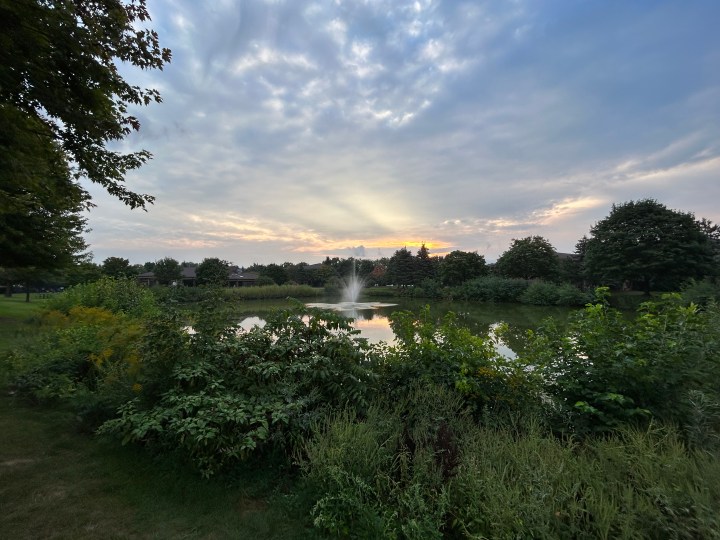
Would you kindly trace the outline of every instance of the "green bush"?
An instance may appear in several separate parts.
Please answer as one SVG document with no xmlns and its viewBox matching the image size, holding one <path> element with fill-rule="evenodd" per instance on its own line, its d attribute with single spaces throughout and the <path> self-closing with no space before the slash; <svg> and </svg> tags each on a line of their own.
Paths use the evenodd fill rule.
<svg viewBox="0 0 720 540">
<path fill-rule="evenodd" d="M 457 465 L 456 439 L 470 419 L 460 399 L 443 388 L 415 384 L 406 397 L 398 403 L 372 407 L 362 418 L 347 410 L 327 416 L 312 431 L 312 436 L 307 439 L 298 458 L 308 492 L 317 494 L 311 510 L 314 526 L 334 536 L 365 538 L 442 538 L 449 498 L 445 485 Z"/>
<path fill-rule="evenodd" d="M 141 367 L 138 352 L 144 329 L 137 321 L 121 313 L 117 314 L 102 308 L 77 306 L 70 309 L 67 316 L 55 311 L 45 315 L 46 322 L 51 321 L 56 328 L 53 332 L 45 333 L 39 340 L 20 350 L 15 350 L 7 357 L 12 377 L 12 387 L 18 395 L 34 402 L 49 404 L 68 403 L 76 410 L 85 427 L 92 427 L 112 416 L 118 406 L 135 396 L 140 388 L 138 380 Z"/>
<path fill-rule="evenodd" d="M 451 288 L 452 297 L 467 300 L 471 300 L 491 302 L 518 302 L 521 296 L 528 287 L 528 281 L 521 279 L 511 279 L 494 276 L 485 276 L 468 281 L 457 287 Z"/>
<path fill-rule="evenodd" d="M 427 305 L 420 313 L 398 312 L 391 314 L 391 325 L 396 337 L 396 344 L 385 351 L 380 369 L 383 394 L 399 399 L 403 398 L 416 381 L 422 381 L 460 392 L 478 415 L 485 410 L 499 411 L 526 410 L 532 409 L 539 398 L 540 383 L 536 376 L 521 360 L 504 358 L 498 351 L 501 334 L 507 329 L 502 325 L 486 336 L 476 336 L 468 329 L 460 326 L 455 315 L 451 313 L 439 321 L 434 320 Z"/>
<path fill-rule="evenodd" d="M 596 291 L 601 303 L 590 305 L 577 313 L 567 326 L 561 329 L 552 321 L 530 335 L 528 347 L 523 355 L 525 363 L 536 366 L 543 376 L 546 391 L 552 400 L 555 425 L 560 429 L 580 433 L 611 430 L 627 423 L 646 422 L 653 417 L 685 426 L 690 424 L 693 407 L 689 400 L 689 391 L 702 391 L 710 400 L 717 401 L 720 394 L 720 312 L 715 304 L 701 311 L 694 305 L 684 306 L 677 295 L 665 295 L 660 302 L 648 302 L 642 305 L 635 320 L 601 302 L 608 296 L 607 288 Z"/>
<path fill-rule="evenodd" d="M 165 321 L 161 334 L 149 334 L 151 341 L 142 350 L 146 355 L 142 363 L 158 367 L 151 379 L 160 377 L 162 381 L 153 396 L 139 396 L 121 408 L 120 417 L 105 424 L 101 432 L 117 434 L 126 442 L 147 443 L 163 449 L 181 449 L 205 475 L 211 475 L 224 467 L 276 446 L 289 451 L 327 407 L 339 407 L 349 403 L 359 410 L 365 409 L 375 385 L 375 377 L 370 368 L 373 363 L 371 351 L 365 343 L 357 340 L 348 320 L 336 314 L 301 308 L 281 311 L 269 317 L 265 326 L 244 333 L 218 315 L 212 305 L 194 321 L 195 333 L 185 340 L 181 321 Z"/>
<path fill-rule="evenodd" d="M 612 436 L 587 439 L 581 444 L 571 438 L 557 439 L 532 414 L 495 428 L 475 425 L 457 397 L 438 387 L 416 386 L 405 401 L 394 406 L 384 402 L 362 417 L 346 411 L 330 415 L 318 424 L 298 455 L 306 493 L 315 494 L 307 504 L 315 527 L 334 537 L 381 538 L 717 538 L 720 512 L 720 462 L 716 455 L 689 451 L 674 429 L 653 427 L 645 430 L 622 428 Z"/>
<path fill-rule="evenodd" d="M 115 278 L 104 276 L 95 282 L 73 286 L 62 293 L 54 296 L 47 303 L 48 309 L 57 310 L 67 314 L 71 308 L 77 306 L 102 308 L 114 313 L 124 313 L 137 317 L 157 313 L 157 306 L 153 296 L 149 289 L 139 284 L 134 279 L 122 278 Z"/>
<path fill-rule="evenodd" d="M 699 305 L 706 305 L 712 301 L 720 301 L 720 284 L 714 283 L 708 279 L 698 281 L 691 280 L 684 284 L 681 290 L 681 295 L 684 301 L 688 303 L 693 303 Z"/>
<path fill-rule="evenodd" d="M 536 281 L 531 283 L 519 298 L 519 301 L 526 304 L 542 305 L 583 306 L 592 300 L 591 295 L 584 293 L 577 288 L 570 284 L 558 284 L 540 281 Z"/>
</svg>

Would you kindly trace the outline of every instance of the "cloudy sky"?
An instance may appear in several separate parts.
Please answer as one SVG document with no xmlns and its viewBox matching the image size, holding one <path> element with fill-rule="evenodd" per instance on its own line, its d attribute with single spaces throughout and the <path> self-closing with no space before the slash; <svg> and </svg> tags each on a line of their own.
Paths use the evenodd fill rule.
<svg viewBox="0 0 720 540">
<path fill-rule="evenodd" d="M 139 263 L 166 257 L 196 261 L 215 256 L 246 267 L 254 262 L 319 262 L 327 256 L 387 257 L 405 245 L 414 252 L 423 241 L 434 255 L 457 249 L 478 252 L 493 262 L 515 238 L 542 234 L 561 252 L 572 252 L 576 241 L 616 203 L 650 196 L 671 207 L 720 222 L 720 1 L 540 0 L 492 1 L 428 0 L 285 0 L 148 0 L 153 27 L 173 53 L 173 62 L 162 72 L 123 71 L 130 82 L 159 89 L 165 102 L 136 111 L 143 128 L 124 142 L 124 150 L 149 149 L 155 158 L 126 179 L 133 190 L 157 196 L 148 212 L 131 211 L 96 188 L 90 189 L 98 206 L 90 212 L 88 240 L 97 262 L 114 255 Z"/>
</svg>

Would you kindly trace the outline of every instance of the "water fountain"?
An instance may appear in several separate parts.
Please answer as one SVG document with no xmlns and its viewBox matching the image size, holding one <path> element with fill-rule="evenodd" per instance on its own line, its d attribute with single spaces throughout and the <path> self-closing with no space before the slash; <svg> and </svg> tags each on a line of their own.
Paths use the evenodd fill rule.
<svg viewBox="0 0 720 540">
<path fill-rule="evenodd" d="M 357 311 L 370 310 L 396 305 L 387 303 L 373 302 L 360 302 L 359 298 L 366 281 L 357 273 L 354 259 L 353 261 L 352 272 L 344 281 L 342 292 L 342 301 L 337 303 L 308 303 L 307 306 L 316 308 L 327 309 L 341 312 L 346 316 L 357 319 L 359 315 Z"/>
</svg>

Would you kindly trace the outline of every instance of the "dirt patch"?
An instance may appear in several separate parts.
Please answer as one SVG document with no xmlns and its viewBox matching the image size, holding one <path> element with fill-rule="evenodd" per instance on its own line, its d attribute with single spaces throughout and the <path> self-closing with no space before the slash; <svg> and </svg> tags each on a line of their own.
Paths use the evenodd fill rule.
<svg viewBox="0 0 720 540">
<path fill-rule="evenodd" d="M 16 459 L 12 460 L 8 460 L 0 462 L 0 466 L 14 467 L 14 466 L 30 464 L 35 462 L 37 460 L 31 459 Z"/>
</svg>

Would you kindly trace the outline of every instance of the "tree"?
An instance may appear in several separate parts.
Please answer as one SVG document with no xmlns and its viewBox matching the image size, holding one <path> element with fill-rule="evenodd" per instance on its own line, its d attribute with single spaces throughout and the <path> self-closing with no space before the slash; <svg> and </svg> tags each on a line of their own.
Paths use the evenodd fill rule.
<svg viewBox="0 0 720 540">
<path fill-rule="evenodd" d="M 703 218 L 696 222 L 704 235 L 708 238 L 709 246 L 713 259 L 713 268 L 710 274 L 713 278 L 717 277 L 720 272 L 720 226 L 712 223 L 712 221 Z"/>
<path fill-rule="evenodd" d="M 260 274 L 271 278 L 276 284 L 281 285 L 288 281 L 288 276 L 285 268 L 275 263 L 272 263 L 265 266 Z"/>
<path fill-rule="evenodd" d="M 227 261 L 216 258 L 205 258 L 198 266 L 196 270 L 196 275 L 199 283 L 202 284 L 218 286 L 224 286 L 228 284 L 229 270 L 231 264 Z"/>
<path fill-rule="evenodd" d="M 649 293 L 651 288 L 676 289 L 685 279 L 701 277 L 713 271 L 713 254 L 710 240 L 692 214 L 673 210 L 653 199 L 643 199 L 612 206 L 610 214 L 591 228 L 590 237 L 586 245 L 585 268 L 589 277 L 602 284 L 617 284 L 627 281 L 640 283 L 645 292 Z"/>
<path fill-rule="evenodd" d="M 415 259 L 415 269 L 414 284 L 419 284 L 426 279 L 434 279 L 437 273 L 438 261 L 438 257 L 430 257 L 429 251 L 423 242 L 417 253 Z"/>
<path fill-rule="evenodd" d="M 156 278 L 160 284 L 169 284 L 174 281 L 178 280 L 181 276 L 181 268 L 177 260 L 167 257 L 155 262 L 154 270 L 153 271 Z"/>
<path fill-rule="evenodd" d="M 132 208 L 143 207 L 154 200 L 151 196 L 133 193 L 123 185 L 126 172 L 139 167 L 152 156 L 146 150 L 125 154 L 109 149 L 109 145 L 124 138 L 140 127 L 139 121 L 127 111 L 129 107 L 162 101 L 158 92 L 129 84 L 119 75 L 118 64 L 128 64 L 144 69 L 161 69 L 171 58 L 170 50 L 159 47 L 158 33 L 142 26 L 150 18 L 144 0 L 74 0 L 5 0 L 0 3 L 0 104 L 3 129 L 13 140 L 6 152 L 8 162 L 13 162 L 16 155 L 22 156 L 22 141 L 30 138 L 41 141 L 31 147 L 42 157 L 50 146 L 56 145 L 67 169 L 72 163 L 74 178 L 85 177 L 98 184 Z M 14 170 L 15 183 L 36 187 L 34 170 Z"/>
<path fill-rule="evenodd" d="M 415 261 L 413 256 L 406 247 L 396 251 L 390 259 L 388 263 L 387 273 L 388 281 L 393 284 L 403 287 L 413 284 L 415 277 Z"/>
<path fill-rule="evenodd" d="M 71 173 L 60 150 L 55 143 L 22 132 L 16 123 L 5 121 L 12 117 L 18 117 L 17 113 L 0 106 L 0 214 L 0 266 L 9 271 L 6 275 L 24 276 L 23 282 L 38 274 L 71 266 L 80 260 L 86 247 L 82 234 L 85 230 L 86 220 L 81 213 L 87 206 L 88 196 L 78 183 L 72 180 Z M 24 118 L 25 125 L 31 126 L 38 123 Z"/>
<path fill-rule="evenodd" d="M 584 267 L 585 255 L 588 240 L 587 236 L 583 236 L 576 244 L 574 253 L 560 261 L 559 270 L 559 276 L 562 282 L 570 283 L 583 290 L 586 288 L 586 275 Z"/>
<path fill-rule="evenodd" d="M 531 236 L 521 239 L 513 239 L 510 248 L 501 255 L 495 265 L 495 271 L 502 276 L 513 278 L 554 280 L 557 276 L 559 266 L 557 253 L 549 241 L 540 236 Z"/>
<path fill-rule="evenodd" d="M 103 274 L 113 277 L 127 277 L 133 273 L 128 259 L 117 257 L 107 257 L 102 264 L 102 270 Z"/>
<path fill-rule="evenodd" d="M 452 286 L 459 285 L 465 281 L 488 274 L 488 269 L 484 257 L 476 252 L 467 252 L 456 250 L 448 254 L 441 260 L 439 270 L 440 278 L 443 285 Z"/>
</svg>

